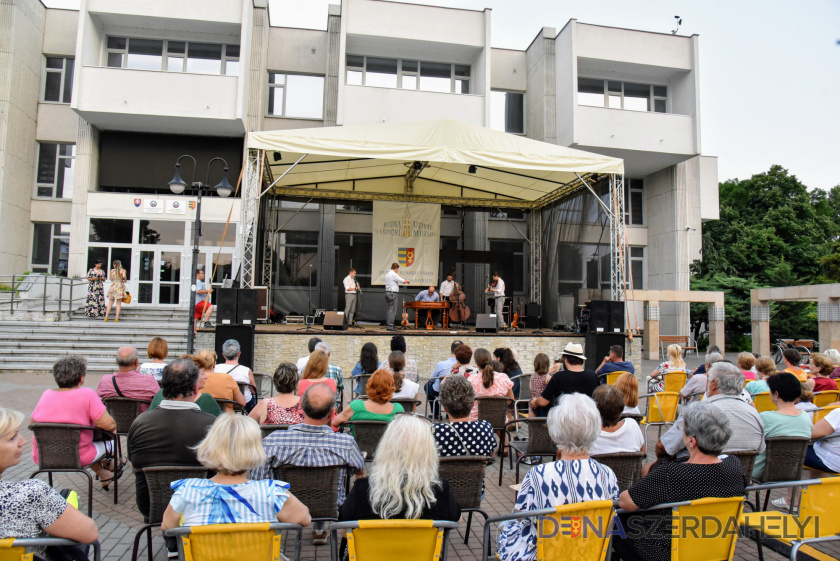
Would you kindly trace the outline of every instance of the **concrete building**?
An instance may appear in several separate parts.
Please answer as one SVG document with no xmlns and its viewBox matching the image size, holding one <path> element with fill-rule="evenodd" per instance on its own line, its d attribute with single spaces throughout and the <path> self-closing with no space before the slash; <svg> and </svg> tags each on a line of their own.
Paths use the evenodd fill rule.
<svg viewBox="0 0 840 561">
<path fill-rule="evenodd" d="M 688 290 L 689 263 L 700 256 L 701 222 L 718 218 L 716 158 L 701 156 L 698 36 L 685 37 L 584 24 L 572 19 L 560 31 L 535 25 L 536 37 L 522 50 L 492 48 L 490 10 L 476 11 L 369 0 L 347 0 L 330 8 L 326 31 L 269 26 L 267 0 L 219 0 L 214 2 L 142 0 L 128 3 L 82 0 L 79 11 L 47 9 L 37 0 L 17 0 L 0 8 L 0 220 L 7 235 L 0 249 L 0 274 L 36 271 L 82 277 L 95 259 L 122 260 L 138 305 L 187 306 L 194 198 L 172 195 L 167 185 L 179 155 L 194 155 L 198 165 L 182 160 L 183 179 L 216 184 L 222 177 L 222 164 L 206 165 L 216 155 L 225 158 L 234 185 L 242 168 L 244 135 L 250 131 L 451 118 L 624 159 L 629 275 L 635 288 Z M 259 220 L 265 235 L 265 254 L 275 307 L 284 313 L 341 307 L 344 295 L 335 288 L 352 265 L 363 283 L 370 278 L 371 203 L 321 204 L 317 201 L 269 200 Z M 609 243 L 603 215 L 591 193 L 581 193 L 559 204 L 550 218 L 552 252 L 544 262 L 543 323 L 571 323 L 577 300 L 609 286 Z M 490 251 L 510 257 L 514 270 L 503 273 L 516 301 L 528 299 L 528 214 L 443 207 L 441 230 L 441 276 L 455 264 L 449 256 L 456 250 Z M 209 196 L 203 201 L 200 266 L 216 271 L 214 283 L 237 276 L 242 245 L 240 199 Z M 480 306 L 486 266 L 458 266 L 474 306 Z M 687 304 L 661 309 L 662 333 L 687 332 Z M 376 287 L 370 288 L 361 318 L 380 319 L 385 314 Z M 228 215 L 231 219 L 223 248 L 219 249 Z"/>
</svg>

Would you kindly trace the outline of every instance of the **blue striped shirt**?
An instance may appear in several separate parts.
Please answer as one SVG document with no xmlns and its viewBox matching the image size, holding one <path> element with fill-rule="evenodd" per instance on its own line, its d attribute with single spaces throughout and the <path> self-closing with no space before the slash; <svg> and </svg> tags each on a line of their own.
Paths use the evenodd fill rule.
<svg viewBox="0 0 840 561">
<path fill-rule="evenodd" d="M 208 479 L 185 479 L 172 482 L 171 487 L 174 491 L 170 504 L 174 510 L 182 515 L 184 526 L 191 526 L 226 523 L 248 523 L 275 522 L 277 515 L 290 495 L 287 483 L 269 479 L 257 481 L 253 480 L 234 485 L 220 485 Z"/>
</svg>

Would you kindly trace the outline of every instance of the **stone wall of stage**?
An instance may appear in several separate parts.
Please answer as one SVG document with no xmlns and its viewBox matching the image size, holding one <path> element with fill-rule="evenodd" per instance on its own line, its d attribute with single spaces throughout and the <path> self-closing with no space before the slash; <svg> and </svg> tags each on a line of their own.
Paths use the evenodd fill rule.
<svg viewBox="0 0 840 561">
<path fill-rule="evenodd" d="M 456 337 L 474 349 L 485 348 L 491 351 L 499 347 L 506 347 L 516 350 L 523 373 L 533 373 L 533 360 L 538 353 L 545 352 L 552 360 L 570 341 L 584 345 L 584 336 L 561 336 L 517 335 L 511 336 L 474 333 L 461 333 L 456 336 L 430 335 L 406 335 L 407 355 L 417 361 L 420 377 L 426 379 L 430 376 L 436 363 L 449 357 L 451 343 Z M 308 353 L 307 344 L 313 335 L 328 343 L 331 349 L 331 362 L 338 365 L 347 376 L 358 361 L 360 349 L 365 342 L 373 342 L 379 350 L 380 360 L 386 359 L 390 351 L 391 335 L 337 334 L 322 331 L 307 334 L 265 333 L 257 332 L 255 336 L 255 359 L 254 372 L 272 374 L 280 362 L 293 362 Z M 641 368 L 642 339 L 637 337 L 633 340 L 626 340 L 626 360 L 632 361 L 638 374 Z M 196 336 L 196 349 L 214 347 L 214 333 L 201 331 Z"/>
</svg>

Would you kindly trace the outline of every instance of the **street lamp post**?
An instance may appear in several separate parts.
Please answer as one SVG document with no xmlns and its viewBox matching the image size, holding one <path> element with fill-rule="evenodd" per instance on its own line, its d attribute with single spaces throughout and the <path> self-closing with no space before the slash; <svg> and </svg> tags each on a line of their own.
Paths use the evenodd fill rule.
<svg viewBox="0 0 840 561">
<path fill-rule="evenodd" d="M 180 161 L 185 158 L 193 160 L 192 180 L 189 184 L 197 190 L 196 214 L 194 223 L 193 244 L 189 306 L 189 321 L 187 351 L 191 355 L 194 351 L 195 329 L 195 319 L 194 314 L 196 302 L 196 281 L 201 231 L 201 205 L 202 193 L 205 189 L 209 191 L 214 188 L 221 198 L 231 196 L 233 189 L 228 180 L 227 175 L 229 169 L 226 161 L 220 157 L 213 158 L 208 163 L 205 183 L 195 182 L 195 173 L 197 165 L 195 158 L 189 155 L 182 155 L 175 163 L 175 176 L 168 184 L 172 192 L 177 195 L 184 193 L 187 185 L 180 176 Z M 224 173 L 221 182 L 212 189 L 209 184 L 211 163 L 218 160 L 224 164 Z M 212 278 L 204 277 L 207 285 L 212 287 Z"/>
</svg>

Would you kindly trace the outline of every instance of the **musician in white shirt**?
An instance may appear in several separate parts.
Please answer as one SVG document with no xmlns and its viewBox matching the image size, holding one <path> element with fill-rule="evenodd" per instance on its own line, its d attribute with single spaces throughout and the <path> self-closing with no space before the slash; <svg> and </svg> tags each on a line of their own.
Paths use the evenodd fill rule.
<svg viewBox="0 0 840 561">
<path fill-rule="evenodd" d="M 454 289 L 455 285 L 452 274 L 448 274 L 446 278 L 441 284 L 439 292 L 442 300 L 447 300 L 451 294 Z"/>
<path fill-rule="evenodd" d="M 345 303 L 344 320 L 346 326 L 353 324 L 356 312 L 358 283 L 355 280 L 356 272 L 355 268 L 351 268 L 347 276 L 344 278 L 343 283 L 345 294 Z"/>
<path fill-rule="evenodd" d="M 500 277 L 498 272 L 494 272 L 492 275 L 494 285 L 488 286 L 484 293 L 492 293 L 492 296 L 495 300 L 495 312 L 497 320 L 497 326 L 500 330 L 505 327 L 505 324 L 503 314 L 503 310 L 505 299 L 505 283 Z"/>
<path fill-rule="evenodd" d="M 386 330 L 391 331 L 395 331 L 394 324 L 396 309 L 396 301 L 399 290 L 399 284 L 409 284 L 409 280 L 403 279 L 398 273 L 399 263 L 392 263 L 391 269 L 385 276 L 385 294 L 387 310 L 386 311 Z"/>
</svg>

